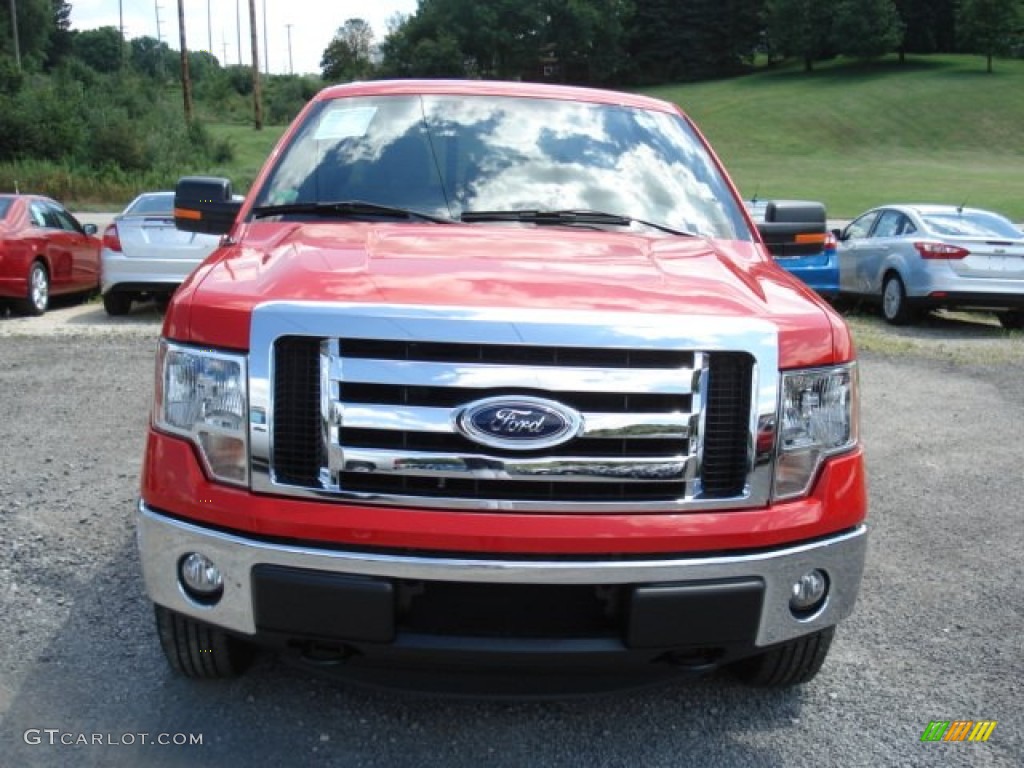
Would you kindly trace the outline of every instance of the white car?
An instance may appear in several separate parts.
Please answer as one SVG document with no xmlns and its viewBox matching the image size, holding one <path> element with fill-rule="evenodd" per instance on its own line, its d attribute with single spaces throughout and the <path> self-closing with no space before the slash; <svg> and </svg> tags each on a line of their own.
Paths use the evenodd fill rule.
<svg viewBox="0 0 1024 768">
<path fill-rule="evenodd" d="M 1024 233 L 1003 216 L 988 211 L 948 205 L 890 205 L 873 209 L 856 218 L 839 235 L 840 294 L 880 302 L 884 319 L 893 324 L 911 323 L 920 312 L 938 308 L 980 309 L 994 311 L 1005 328 L 1024 328 Z"/>
<path fill-rule="evenodd" d="M 108 315 L 123 315 L 129 313 L 133 301 L 152 298 L 159 304 L 164 304 L 183 281 L 219 244 L 220 236 L 191 233 L 179 230 L 175 227 L 173 211 L 174 192 L 152 192 L 141 194 L 124 209 L 103 232 L 101 262 L 103 303 Z"/>
</svg>

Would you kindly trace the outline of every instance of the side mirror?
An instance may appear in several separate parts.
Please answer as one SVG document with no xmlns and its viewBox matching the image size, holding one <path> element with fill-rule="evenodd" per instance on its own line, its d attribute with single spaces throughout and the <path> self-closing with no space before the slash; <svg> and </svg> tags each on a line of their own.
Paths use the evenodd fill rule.
<svg viewBox="0 0 1024 768">
<path fill-rule="evenodd" d="M 224 235 L 230 231 L 241 208 L 242 201 L 235 199 L 230 180 L 223 178 L 194 176 L 181 178 L 176 185 L 174 204 L 174 218 L 176 228 L 184 231 L 207 234 Z"/>
<path fill-rule="evenodd" d="M 827 222 L 825 206 L 821 203 L 801 201 L 771 201 L 766 204 L 764 220 L 758 224 L 758 229 L 770 253 L 777 258 L 793 257 L 813 255 L 823 251 L 827 237 Z"/>
<path fill-rule="evenodd" d="M 94 224 L 88 223 L 83 225 L 83 230 L 85 234 L 89 236 L 95 236 L 98 232 L 98 227 Z"/>
<path fill-rule="evenodd" d="M 838 228 L 835 228 L 831 230 L 833 236 L 835 237 L 836 241 L 841 241 L 845 239 L 842 230 Z"/>
</svg>

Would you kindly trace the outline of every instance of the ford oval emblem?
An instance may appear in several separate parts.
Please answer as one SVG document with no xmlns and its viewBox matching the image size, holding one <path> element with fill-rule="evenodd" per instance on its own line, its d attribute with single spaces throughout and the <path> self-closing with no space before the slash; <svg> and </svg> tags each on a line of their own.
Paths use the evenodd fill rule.
<svg viewBox="0 0 1024 768">
<path fill-rule="evenodd" d="M 576 437 L 581 431 L 583 424 L 582 416 L 574 410 L 557 402 L 534 397 L 492 397 L 469 403 L 458 411 L 456 417 L 456 428 L 466 437 L 478 443 L 489 447 L 512 450 L 534 450 L 553 447 Z"/>
</svg>

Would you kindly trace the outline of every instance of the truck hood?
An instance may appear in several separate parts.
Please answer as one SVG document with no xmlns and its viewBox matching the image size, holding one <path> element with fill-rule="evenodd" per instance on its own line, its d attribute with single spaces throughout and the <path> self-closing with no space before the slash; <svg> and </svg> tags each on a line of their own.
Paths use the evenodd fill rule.
<svg viewBox="0 0 1024 768">
<path fill-rule="evenodd" d="M 176 295 L 165 321 L 165 335 L 186 342 L 248 350 L 251 311 L 257 304 L 278 300 L 516 308 L 528 311 L 535 308 L 761 318 L 774 323 L 780 333 L 780 363 L 785 367 L 829 364 L 839 351 L 833 336 L 844 327 L 810 291 L 762 256 L 759 245 L 747 242 L 656 236 L 560 227 L 352 223 L 257 223 L 243 227 L 237 244 L 220 249 L 189 278 Z"/>
</svg>

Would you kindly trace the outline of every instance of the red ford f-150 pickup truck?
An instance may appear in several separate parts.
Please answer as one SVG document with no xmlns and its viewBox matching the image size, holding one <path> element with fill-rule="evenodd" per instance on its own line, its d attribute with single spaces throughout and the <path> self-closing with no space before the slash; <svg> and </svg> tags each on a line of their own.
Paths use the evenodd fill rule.
<svg viewBox="0 0 1024 768">
<path fill-rule="evenodd" d="M 690 120 L 673 104 L 638 95 L 522 83 L 401 81 L 327 87 L 295 118 L 242 203 L 224 178 L 188 177 L 178 182 L 175 216 L 180 229 L 223 234 L 222 244 L 176 293 L 165 317 L 137 516 L 142 565 L 163 649 L 173 669 L 196 678 L 239 673 L 255 646 L 269 646 L 350 674 L 404 684 L 430 674 L 439 681 L 482 670 L 517 681 L 538 670 L 544 679 L 637 680 L 728 666 L 747 682 L 780 687 L 810 680 L 826 658 L 836 624 L 853 609 L 866 553 L 866 490 L 858 427 L 858 378 L 852 339 L 840 316 L 771 260 L 764 241 L 825 237 L 822 206 L 780 203 L 767 212 L 759 234 L 715 155 Z"/>
</svg>

